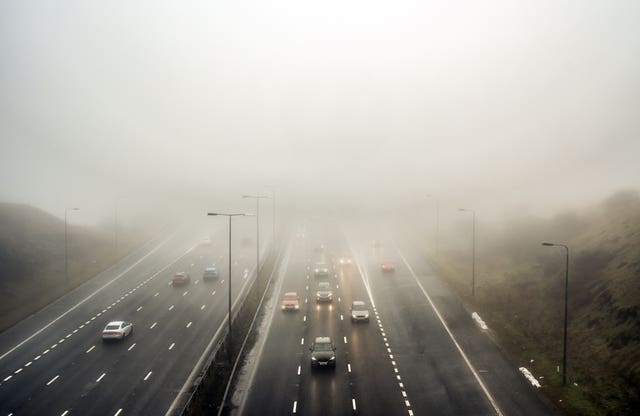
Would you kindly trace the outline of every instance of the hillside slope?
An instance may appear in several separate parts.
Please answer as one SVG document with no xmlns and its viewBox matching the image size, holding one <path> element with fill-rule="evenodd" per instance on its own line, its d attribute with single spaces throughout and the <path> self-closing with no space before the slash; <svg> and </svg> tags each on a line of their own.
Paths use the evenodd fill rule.
<svg viewBox="0 0 640 416">
<path fill-rule="evenodd" d="M 91 227 L 68 226 L 69 285 L 65 288 L 64 263 L 64 221 L 36 208 L 24 205 L 2 203 L 0 210 L 0 331 L 41 308 L 65 293 L 111 265 L 115 260 L 113 236 L 112 231 Z M 122 236 L 121 243 L 122 254 L 141 242 L 144 237 L 138 236 L 133 241 L 130 236 Z"/>
</svg>

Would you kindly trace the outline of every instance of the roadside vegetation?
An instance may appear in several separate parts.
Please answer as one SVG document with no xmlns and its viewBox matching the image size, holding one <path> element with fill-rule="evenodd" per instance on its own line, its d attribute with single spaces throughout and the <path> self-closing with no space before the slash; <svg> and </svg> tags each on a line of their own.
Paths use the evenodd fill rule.
<svg viewBox="0 0 640 416">
<path fill-rule="evenodd" d="M 471 311 L 477 311 L 490 327 L 491 334 L 517 365 L 527 367 L 541 383 L 543 392 L 569 415 L 633 415 L 640 409 L 640 195 L 636 192 L 619 192 L 595 207 L 579 212 L 566 212 L 551 218 L 514 218 L 499 227 L 478 222 L 476 276 L 476 296 L 472 298 L 470 288 L 471 264 L 469 247 L 447 241 L 444 231 L 438 258 L 431 255 L 435 267 L 457 292 Z M 569 271 L 569 313 L 567 386 L 563 388 L 561 377 L 565 257 L 562 248 L 540 246 L 543 241 L 567 244 L 571 249 Z"/>
<path fill-rule="evenodd" d="M 93 227 L 79 226 L 68 224 L 68 260 L 69 284 L 65 287 L 64 221 L 39 209 L 24 205 L 2 203 L 0 207 L 0 295 L 0 332 L 25 318 L 114 264 L 117 260 L 139 246 L 151 236 L 151 231 L 140 229 L 134 230 L 122 228 L 119 233 L 118 254 L 116 256 L 113 226 Z"/>
</svg>

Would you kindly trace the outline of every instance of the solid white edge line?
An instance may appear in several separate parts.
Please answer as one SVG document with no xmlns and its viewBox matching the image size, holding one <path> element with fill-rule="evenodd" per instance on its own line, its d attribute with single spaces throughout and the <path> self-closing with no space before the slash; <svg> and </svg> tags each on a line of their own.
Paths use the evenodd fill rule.
<svg viewBox="0 0 640 416">
<path fill-rule="evenodd" d="M 478 383 L 498 416 L 503 416 L 503 414 L 492 396 L 485 385 L 480 378 L 478 374 L 452 333 L 424 287 L 418 279 L 413 269 L 397 246 L 394 241 L 394 243 L 396 250 L 405 264 L 434 311 L 457 349 Z"/>
</svg>

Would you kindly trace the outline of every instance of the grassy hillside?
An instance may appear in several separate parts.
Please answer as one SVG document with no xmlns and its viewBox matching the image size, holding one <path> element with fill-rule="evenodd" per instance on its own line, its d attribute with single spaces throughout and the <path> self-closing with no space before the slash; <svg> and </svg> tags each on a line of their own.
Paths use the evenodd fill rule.
<svg viewBox="0 0 640 416">
<path fill-rule="evenodd" d="M 64 294 L 69 289 L 77 286 L 113 264 L 115 260 L 113 231 L 90 227 L 68 226 L 69 286 L 65 288 L 64 263 L 64 221 L 40 210 L 26 205 L 10 204 L 0 204 L 0 276 L 0 330 L 5 329 Z M 120 255 L 127 252 L 144 240 L 144 235 L 128 235 L 122 231 L 120 238 Z"/>
<path fill-rule="evenodd" d="M 640 196 L 635 192 L 622 192 L 613 196 L 598 206 L 578 213 L 565 213 L 549 219 L 537 218 L 522 218 L 510 220 L 501 227 L 478 223 L 477 283 L 475 300 L 470 295 L 470 263 L 468 247 L 447 246 L 445 236 L 440 258 L 434 263 L 457 291 L 470 309 L 477 310 L 488 323 L 498 341 L 512 356 L 516 364 L 526 366 L 539 378 L 546 393 L 570 415 L 632 415 L 640 408 Z M 570 265 L 568 367 L 568 386 L 563 389 L 557 366 L 561 364 L 564 293 L 564 250 L 556 247 L 541 247 L 543 241 L 566 243 L 571 249 Z"/>
</svg>

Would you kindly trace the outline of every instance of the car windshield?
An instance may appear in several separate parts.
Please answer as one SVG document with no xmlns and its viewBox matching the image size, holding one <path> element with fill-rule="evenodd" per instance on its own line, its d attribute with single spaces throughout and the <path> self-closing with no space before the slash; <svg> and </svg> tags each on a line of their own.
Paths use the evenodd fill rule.
<svg viewBox="0 0 640 416">
<path fill-rule="evenodd" d="M 361 305 L 363 304 L 356 305 L 354 304 L 352 308 L 355 311 L 367 311 L 367 309 L 366 305 Z"/>
<path fill-rule="evenodd" d="M 316 343 L 314 346 L 314 351 L 331 351 L 333 350 L 332 345 L 331 343 Z"/>
<path fill-rule="evenodd" d="M 319 284 L 318 287 L 320 290 L 326 290 L 330 289 L 330 284 L 325 282 L 323 282 Z"/>
<path fill-rule="evenodd" d="M 285 295 L 284 298 L 284 300 L 297 300 L 297 296 L 295 295 Z"/>
</svg>

